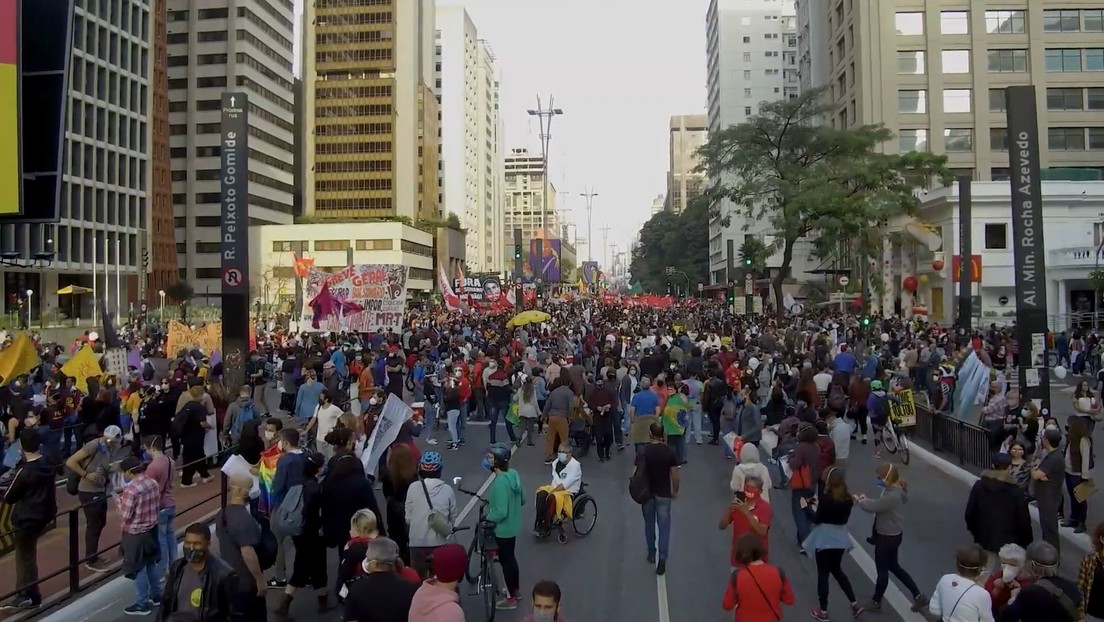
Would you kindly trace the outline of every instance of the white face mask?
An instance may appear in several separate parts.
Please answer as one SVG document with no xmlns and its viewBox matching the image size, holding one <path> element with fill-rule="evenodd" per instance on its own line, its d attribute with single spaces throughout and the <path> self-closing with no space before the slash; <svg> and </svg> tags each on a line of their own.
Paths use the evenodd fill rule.
<svg viewBox="0 0 1104 622">
<path fill-rule="evenodd" d="M 275 437 L 275 432 L 273 431 L 264 431 L 264 436 L 267 441 L 272 441 Z"/>
<path fill-rule="evenodd" d="M 1006 564 L 1002 564 L 1002 581 L 1005 583 L 1009 583 L 1013 581 L 1018 574 L 1018 568 L 1012 565 Z"/>
<path fill-rule="evenodd" d="M 1059 427 L 1055 424 L 1049 424 L 1045 427 L 1046 430 L 1050 430 L 1057 431 Z"/>
<path fill-rule="evenodd" d="M 369 404 L 373 406 L 378 404 L 379 399 L 375 397 L 371 397 L 369 401 Z"/>
<path fill-rule="evenodd" d="M 563 462 L 567 462 L 570 458 L 570 454 L 568 453 L 560 452 L 559 454 L 558 452 L 558 457 L 559 461 Z"/>
</svg>

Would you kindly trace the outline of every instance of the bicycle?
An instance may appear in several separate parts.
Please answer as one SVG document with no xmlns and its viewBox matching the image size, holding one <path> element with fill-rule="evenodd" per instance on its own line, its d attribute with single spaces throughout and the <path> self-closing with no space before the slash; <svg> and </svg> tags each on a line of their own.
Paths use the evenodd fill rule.
<svg viewBox="0 0 1104 622">
<path fill-rule="evenodd" d="M 887 452 L 891 454 L 896 454 L 900 449 L 902 463 L 907 466 L 910 461 L 910 453 L 906 430 L 903 428 L 897 428 L 894 423 L 895 417 L 891 415 L 887 420 L 885 426 L 882 431 L 882 442 Z"/>
<path fill-rule="evenodd" d="M 494 534 L 495 523 L 486 520 L 486 512 L 489 502 L 478 493 L 464 489 L 461 485 L 462 477 L 456 477 L 453 481 L 456 490 L 479 500 L 478 516 L 471 543 L 467 550 L 467 567 L 465 571 L 465 579 L 476 588 L 473 595 L 481 595 L 486 613 L 486 622 L 494 622 L 497 607 L 497 598 L 507 596 L 502 570 L 498 558 L 498 549 Z M 468 527 L 454 528 L 454 533 L 468 529 Z M 479 563 L 473 573 L 473 562 Z"/>
</svg>

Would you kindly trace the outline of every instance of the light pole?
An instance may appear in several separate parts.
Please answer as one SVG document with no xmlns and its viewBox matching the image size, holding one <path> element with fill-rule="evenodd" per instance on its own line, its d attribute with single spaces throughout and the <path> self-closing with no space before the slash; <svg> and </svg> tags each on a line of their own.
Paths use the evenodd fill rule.
<svg viewBox="0 0 1104 622">
<path fill-rule="evenodd" d="M 592 218 L 593 198 L 598 196 L 598 193 L 594 192 L 593 189 L 588 189 L 579 195 L 586 199 L 586 205 L 588 225 L 588 234 L 587 238 L 588 250 L 588 261 L 593 261 L 593 256 L 592 249 L 593 245 L 592 230 Z"/>
<path fill-rule="evenodd" d="M 27 299 L 27 326 L 29 330 L 31 328 L 32 320 L 32 307 L 33 290 L 27 288 L 26 292 Z"/>
<path fill-rule="evenodd" d="M 548 207 L 549 167 L 551 132 L 552 121 L 555 116 L 559 116 L 564 114 L 563 110 L 554 107 L 554 97 L 550 95 L 548 99 L 548 109 L 543 106 L 540 96 L 537 94 L 537 108 L 527 110 L 528 115 L 538 117 L 540 126 L 540 135 L 543 165 L 542 201 L 541 214 L 541 228 L 547 232 L 547 221 L 546 216 Z"/>
<path fill-rule="evenodd" d="M 682 275 L 686 280 L 686 297 L 689 297 L 690 287 L 690 280 L 687 274 L 683 271 L 678 270 L 671 266 L 666 267 L 665 272 L 668 276 L 672 276 L 676 274 Z"/>
<path fill-rule="evenodd" d="M 166 292 L 163 289 L 158 292 L 160 299 L 160 322 L 163 327 L 164 325 L 164 313 Z"/>
</svg>

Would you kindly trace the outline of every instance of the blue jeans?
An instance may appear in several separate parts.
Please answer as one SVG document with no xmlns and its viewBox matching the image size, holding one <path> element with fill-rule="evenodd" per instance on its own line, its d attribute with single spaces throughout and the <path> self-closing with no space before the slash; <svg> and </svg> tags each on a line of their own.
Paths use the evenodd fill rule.
<svg viewBox="0 0 1104 622">
<path fill-rule="evenodd" d="M 136 604 L 142 607 L 146 607 L 151 606 L 153 601 L 160 602 L 162 597 L 161 590 L 160 577 L 157 571 L 157 564 L 151 563 L 138 570 L 135 580 L 137 597 Z"/>
<path fill-rule="evenodd" d="M 806 489 L 793 489 L 791 496 L 791 510 L 796 530 L 797 543 L 799 549 L 811 532 L 812 527 L 808 517 L 805 512 L 800 506 L 800 499 L 804 498 L 807 502 L 815 497 L 815 491 Z"/>
<path fill-rule="evenodd" d="M 458 443 L 461 438 L 462 428 L 460 428 L 461 410 L 455 409 L 447 411 L 446 415 L 447 425 L 450 436 L 450 442 L 454 444 Z"/>
<path fill-rule="evenodd" d="M 488 400 L 488 416 L 490 424 L 490 444 L 496 443 L 498 423 L 500 419 L 504 419 L 509 406 L 509 401 Z M 512 443 L 517 441 L 513 425 L 506 421 L 506 431 Z"/>
<path fill-rule="evenodd" d="M 427 438 L 432 438 L 434 429 L 435 422 L 437 417 L 437 407 L 433 404 L 426 402 L 424 406 L 425 414 L 424 428 L 428 433 Z"/>
<path fill-rule="evenodd" d="M 668 558 L 670 535 L 672 498 L 652 497 L 642 505 L 642 511 L 644 522 L 644 532 L 649 557 L 655 555 L 657 551 L 656 533 L 658 530 L 658 560 L 663 561 Z"/>
<path fill-rule="evenodd" d="M 162 508 L 158 514 L 158 541 L 160 550 L 161 560 L 157 567 L 157 575 L 159 579 L 166 576 L 168 567 L 176 559 L 177 543 L 173 523 L 175 516 L 175 507 Z"/>
<path fill-rule="evenodd" d="M 700 445 L 703 443 L 702 411 L 700 402 L 696 401 L 690 401 L 689 424 L 687 429 L 684 435 L 688 437 L 693 433 L 696 443 Z"/>
<path fill-rule="evenodd" d="M 466 428 L 466 424 L 469 414 L 469 410 L 467 402 L 461 402 L 460 414 L 457 420 L 457 436 L 460 441 L 465 441 L 464 432 Z"/>
<path fill-rule="evenodd" d="M 676 454 L 680 463 L 686 462 L 686 439 L 685 435 L 668 435 L 667 440 L 667 445 L 675 449 Z"/>
</svg>

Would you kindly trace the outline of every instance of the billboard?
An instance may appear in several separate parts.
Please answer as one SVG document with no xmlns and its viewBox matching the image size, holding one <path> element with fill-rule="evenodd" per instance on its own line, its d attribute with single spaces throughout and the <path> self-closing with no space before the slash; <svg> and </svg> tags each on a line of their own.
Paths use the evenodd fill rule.
<svg viewBox="0 0 1104 622">
<path fill-rule="evenodd" d="M 20 23 L 19 18 L 19 0 L 0 0 L 0 215 L 20 214 L 21 167 L 20 162 L 19 115 L 19 72 L 18 68 Z"/>
<path fill-rule="evenodd" d="M 540 279 L 546 283 L 557 283 L 561 281 L 561 241 L 557 239 L 548 239 L 542 240 L 540 253 L 537 249 L 538 240 L 532 239 L 530 243 L 529 268 L 535 279 Z"/>
<path fill-rule="evenodd" d="M 594 261 L 587 261 L 582 263 L 583 280 L 586 285 L 591 286 L 597 282 L 599 278 L 599 271 L 598 262 Z"/>
<path fill-rule="evenodd" d="M 483 311 L 507 310 L 513 308 L 513 304 L 509 302 L 507 293 L 498 274 L 488 273 L 470 275 L 454 280 L 454 290 L 462 302 L 470 304 L 473 308 Z"/>
<path fill-rule="evenodd" d="M 401 330 L 406 303 L 408 270 L 406 266 L 394 264 L 357 264 L 333 273 L 326 272 L 312 268 L 307 278 L 303 330 L 338 331 L 366 333 L 380 330 Z"/>
</svg>

